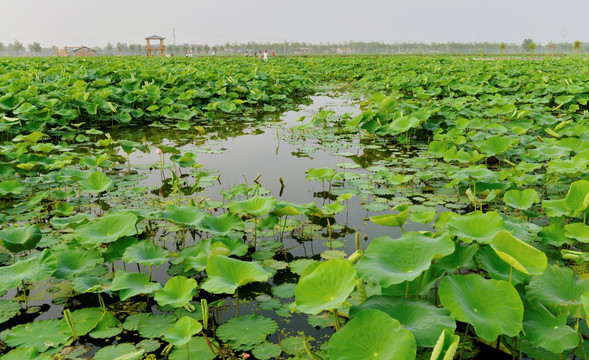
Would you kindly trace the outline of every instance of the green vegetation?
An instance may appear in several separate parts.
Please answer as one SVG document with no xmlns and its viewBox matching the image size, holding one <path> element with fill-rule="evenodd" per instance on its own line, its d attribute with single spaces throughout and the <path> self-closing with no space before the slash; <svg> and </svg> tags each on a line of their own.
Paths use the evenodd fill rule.
<svg viewBox="0 0 589 360">
<path fill-rule="evenodd" d="M 448 57 L 349 57 L 281 58 L 265 63 L 242 57 L 183 59 L 106 58 L 88 59 L 0 59 L 0 245 L 0 321 L 3 359 L 87 356 L 91 344 L 99 344 L 95 359 L 168 357 L 172 359 L 293 358 L 329 359 L 430 359 L 475 358 L 490 345 L 511 357 L 524 356 L 535 359 L 588 358 L 589 258 L 589 115 L 589 76 L 584 58 L 486 60 Z M 297 148 L 290 156 L 310 157 L 321 152 L 331 155 L 333 166 L 318 164 L 302 174 L 316 201 L 302 204 L 303 194 L 285 200 L 281 193 L 295 175 L 280 177 L 280 196 L 262 185 L 271 174 L 227 185 L 213 196 L 205 192 L 223 181 L 223 174 L 198 163 L 199 156 L 225 151 L 229 137 L 269 131 L 281 142 Z M 283 128 L 274 120 L 281 111 L 292 110 L 320 87 L 358 98 L 359 112 L 340 114 L 323 107 L 293 127 Z M 307 320 L 308 328 L 290 330 L 292 316 Z M 63 316 L 47 314 L 53 306 L 63 306 Z M 327 337 L 312 336 L 317 326 Z M 367 224 L 358 230 L 349 223 Z"/>
</svg>

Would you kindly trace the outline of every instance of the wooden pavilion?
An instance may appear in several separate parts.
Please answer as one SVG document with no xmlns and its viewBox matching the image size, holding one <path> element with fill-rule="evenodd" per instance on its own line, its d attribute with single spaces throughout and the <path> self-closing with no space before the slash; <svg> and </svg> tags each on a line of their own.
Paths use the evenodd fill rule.
<svg viewBox="0 0 589 360">
<path fill-rule="evenodd" d="M 165 56 L 165 47 L 164 42 L 165 38 L 156 35 L 152 35 L 152 36 L 145 38 L 147 42 L 146 48 L 147 56 L 147 57 L 151 57 L 151 54 L 152 50 L 156 51 L 160 51 L 161 56 Z M 150 41 L 153 40 L 159 40 L 159 44 L 151 44 Z"/>
<path fill-rule="evenodd" d="M 93 49 L 83 45 L 79 47 L 70 47 L 66 46 L 62 49 L 56 49 L 57 56 L 95 56 L 97 52 Z"/>
</svg>

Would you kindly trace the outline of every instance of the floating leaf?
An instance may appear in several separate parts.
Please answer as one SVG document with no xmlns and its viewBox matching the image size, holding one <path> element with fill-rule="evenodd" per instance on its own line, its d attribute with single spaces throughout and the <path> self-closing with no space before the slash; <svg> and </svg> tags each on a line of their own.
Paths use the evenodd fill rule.
<svg viewBox="0 0 589 360">
<path fill-rule="evenodd" d="M 111 360 L 115 359 L 128 360 L 139 360 L 144 353 L 144 350 L 139 350 L 131 344 L 126 343 L 122 343 L 122 344 L 106 346 L 98 350 L 94 356 L 94 360 Z"/>
<path fill-rule="evenodd" d="M 119 298 L 123 301 L 133 296 L 141 294 L 150 294 L 161 289 L 163 287 L 158 283 L 150 282 L 147 275 L 139 273 L 132 273 L 122 270 L 118 270 L 115 274 L 111 287 L 111 291 L 119 291 Z"/>
<path fill-rule="evenodd" d="M 137 232 L 135 225 L 137 221 L 137 217 L 134 213 L 127 212 L 121 213 L 113 213 L 97 219 L 89 223 L 77 227 L 75 231 L 75 237 L 78 242 L 83 245 L 94 246 L 115 241 L 121 237 L 135 235 Z"/>
<path fill-rule="evenodd" d="M 220 340 L 225 341 L 230 341 L 234 344 L 251 346 L 263 342 L 267 336 L 274 333 L 278 328 L 277 323 L 272 319 L 264 316 L 260 316 L 254 313 L 255 314 L 234 317 L 219 326 L 217 330 L 217 334 Z"/>
<path fill-rule="evenodd" d="M 219 255 L 215 255 L 208 259 L 206 268 L 208 279 L 202 284 L 202 288 L 207 291 L 218 294 L 221 293 L 233 294 L 238 287 L 253 282 L 259 282 L 268 280 L 270 273 L 263 269 L 261 265 L 255 262 L 248 262 Z"/>
<path fill-rule="evenodd" d="M 55 319 L 48 320 L 39 320 L 12 328 L 6 337 L 6 345 L 13 347 L 31 347 L 35 348 L 39 351 L 43 352 L 52 347 L 57 347 L 69 340 L 69 336 L 61 332 L 60 329 L 61 320 Z"/>
</svg>

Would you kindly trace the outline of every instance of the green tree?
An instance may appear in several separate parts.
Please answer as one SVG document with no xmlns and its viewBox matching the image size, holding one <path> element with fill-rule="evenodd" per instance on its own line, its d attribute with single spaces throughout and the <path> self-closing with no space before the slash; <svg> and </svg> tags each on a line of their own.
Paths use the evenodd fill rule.
<svg viewBox="0 0 589 360">
<path fill-rule="evenodd" d="M 533 42 L 529 44 L 530 55 L 533 56 L 534 53 L 536 48 L 536 44 Z"/>
<path fill-rule="evenodd" d="M 108 42 L 105 48 L 105 50 L 108 55 L 112 55 L 114 49 L 113 45 L 109 42 L 109 44 Z"/>
<path fill-rule="evenodd" d="M 500 52 L 502 58 L 504 54 L 504 52 L 506 45 L 503 41 L 500 45 Z"/>
<path fill-rule="evenodd" d="M 15 38 L 15 41 L 13 45 L 13 49 L 18 52 L 19 56 L 20 54 L 20 52 L 25 50 L 25 48 L 23 44 L 17 40 Z"/>
<path fill-rule="evenodd" d="M 210 50 L 210 46 L 207 44 L 205 44 L 203 49 L 206 54 L 208 54 L 209 50 Z"/>
<path fill-rule="evenodd" d="M 1 41 L 0 44 L 0 52 L 3 51 L 4 51 L 5 47 L 5 46 Z"/>
<path fill-rule="evenodd" d="M 30 44 L 28 45 L 29 51 L 35 54 L 38 54 L 42 49 L 40 43 L 36 42 L 32 43 L 34 44 Z"/>
<path fill-rule="evenodd" d="M 530 43 L 531 45 L 533 42 L 533 40 L 531 38 L 527 38 L 523 40 L 522 47 L 523 52 L 525 52 L 529 51 L 530 47 Z"/>
<path fill-rule="evenodd" d="M 578 51 L 581 46 L 581 41 L 577 40 L 575 40 L 573 45 L 575 57 L 577 55 Z"/>
</svg>

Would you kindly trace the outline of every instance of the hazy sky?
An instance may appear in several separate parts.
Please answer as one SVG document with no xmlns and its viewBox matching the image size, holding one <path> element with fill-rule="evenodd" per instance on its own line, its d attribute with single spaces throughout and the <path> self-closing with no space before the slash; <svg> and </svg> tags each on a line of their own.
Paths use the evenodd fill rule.
<svg viewBox="0 0 589 360">
<path fill-rule="evenodd" d="M 222 44 L 229 42 L 245 43 L 249 41 L 266 42 L 299 41 L 318 43 L 353 41 L 406 42 L 476 42 L 480 41 L 516 43 L 520 44 L 525 37 L 543 45 L 550 41 L 589 41 L 589 0 L 366 0 L 362 1 L 334 0 L 129 0 L 0 0 L 0 41 L 7 45 L 17 39 L 25 45 L 37 41 L 44 47 L 84 45 L 103 46 L 107 43 L 143 43 L 145 37 L 154 34 L 166 37 L 166 43 L 173 43 L 173 28 L 177 43 Z"/>
</svg>

